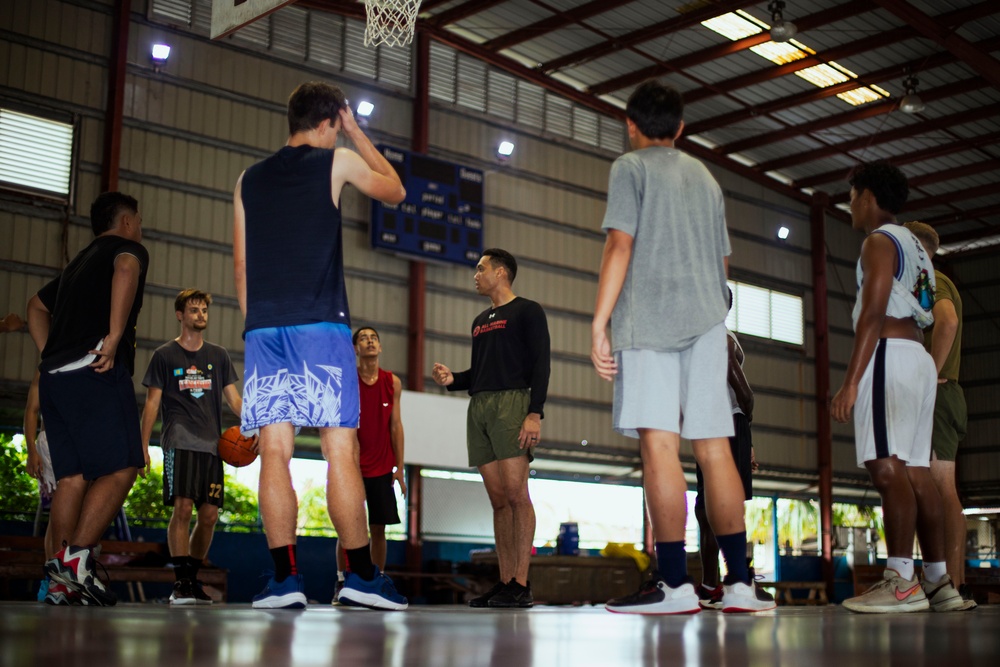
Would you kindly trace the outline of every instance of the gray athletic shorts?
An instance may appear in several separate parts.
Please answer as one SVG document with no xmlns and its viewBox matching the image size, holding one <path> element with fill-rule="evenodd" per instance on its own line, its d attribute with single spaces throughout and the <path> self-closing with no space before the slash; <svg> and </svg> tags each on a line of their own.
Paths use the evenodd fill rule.
<svg viewBox="0 0 1000 667">
<path fill-rule="evenodd" d="M 693 345 L 681 351 L 624 350 L 615 354 L 619 370 L 614 382 L 613 427 L 617 433 L 638 439 L 638 429 L 646 428 L 678 433 L 687 440 L 734 436 L 734 432 L 730 399 L 727 388 L 728 358 L 725 323 L 720 323 L 697 339 Z"/>
</svg>

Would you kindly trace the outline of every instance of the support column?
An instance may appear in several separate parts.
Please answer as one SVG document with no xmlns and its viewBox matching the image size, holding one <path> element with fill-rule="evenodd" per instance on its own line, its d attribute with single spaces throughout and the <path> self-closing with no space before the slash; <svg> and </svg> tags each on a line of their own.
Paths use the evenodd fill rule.
<svg viewBox="0 0 1000 667">
<path fill-rule="evenodd" d="M 407 389 L 414 391 L 424 391 L 425 355 L 426 266 L 424 262 L 410 261 L 409 268 L 407 360 Z M 415 96 L 413 102 L 412 148 L 414 152 L 426 154 L 429 144 L 429 93 L 430 39 L 427 33 L 419 30 L 415 37 Z M 406 559 L 407 569 L 411 572 L 422 572 L 422 480 L 419 466 L 409 466 L 408 482 L 409 486 Z M 420 578 L 414 584 L 415 596 L 421 593 Z"/>
<path fill-rule="evenodd" d="M 825 231 L 825 210 L 829 203 L 829 196 L 820 192 L 813 195 L 810 218 L 812 261 L 816 397 L 817 439 L 817 458 L 819 481 L 820 518 L 822 542 L 822 568 L 828 596 L 832 599 L 834 570 L 832 556 L 832 433 L 830 399 L 830 366 Z"/>
<path fill-rule="evenodd" d="M 104 134 L 101 185 L 101 192 L 117 190 L 121 150 L 121 143 L 130 21 L 131 0 L 117 0 L 115 6 L 110 59 L 109 61 L 107 106 L 104 121 Z"/>
</svg>

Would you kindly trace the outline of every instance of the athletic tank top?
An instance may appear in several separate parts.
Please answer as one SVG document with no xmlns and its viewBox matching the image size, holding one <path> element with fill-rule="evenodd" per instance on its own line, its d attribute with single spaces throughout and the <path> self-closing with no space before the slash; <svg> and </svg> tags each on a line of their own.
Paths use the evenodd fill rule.
<svg viewBox="0 0 1000 667">
<path fill-rule="evenodd" d="M 360 465 L 363 477 L 376 477 L 391 473 L 396 464 L 395 455 L 392 447 L 389 423 L 394 404 L 393 373 L 379 368 L 378 378 L 373 385 L 367 385 L 359 374 L 360 408 L 360 418 L 358 432 L 360 447 Z"/>
<path fill-rule="evenodd" d="M 248 169 L 242 179 L 241 196 L 245 212 L 247 305 L 245 330 L 326 322 L 350 325 L 347 295 L 344 281 L 341 213 L 332 200 L 331 173 L 334 151 L 308 146 L 286 147 Z"/>
<path fill-rule="evenodd" d="M 871 234 L 883 234 L 892 240 L 896 248 L 898 264 L 886 309 L 886 316 L 897 318 L 905 318 L 912 317 L 921 328 L 926 328 L 934 322 L 932 313 L 936 284 L 932 263 L 919 240 L 907 229 L 901 225 L 890 223 L 875 229 Z M 856 270 L 857 290 L 857 299 L 852 315 L 853 326 L 855 331 L 862 307 L 863 268 L 859 257 Z"/>
</svg>

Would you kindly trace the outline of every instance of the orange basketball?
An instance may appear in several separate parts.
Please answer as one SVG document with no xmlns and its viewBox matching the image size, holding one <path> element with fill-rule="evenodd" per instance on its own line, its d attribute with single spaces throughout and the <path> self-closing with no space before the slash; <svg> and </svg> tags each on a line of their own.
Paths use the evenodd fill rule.
<svg viewBox="0 0 1000 667">
<path fill-rule="evenodd" d="M 223 461 L 235 467 L 242 467 L 250 464 L 258 457 L 253 448 L 256 442 L 256 436 L 248 437 L 243 437 L 238 426 L 232 426 L 221 435 L 218 441 L 218 454 Z"/>
</svg>

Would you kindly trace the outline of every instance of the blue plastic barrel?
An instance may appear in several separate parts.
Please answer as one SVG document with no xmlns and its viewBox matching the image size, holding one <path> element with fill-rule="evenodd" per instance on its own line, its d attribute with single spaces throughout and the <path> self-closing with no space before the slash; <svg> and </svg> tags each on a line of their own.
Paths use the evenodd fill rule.
<svg viewBox="0 0 1000 667">
<path fill-rule="evenodd" d="M 559 537 L 557 541 L 558 548 L 557 550 L 559 555 L 579 555 L 579 537 L 578 524 L 575 522 L 565 522 L 560 525 Z"/>
</svg>

